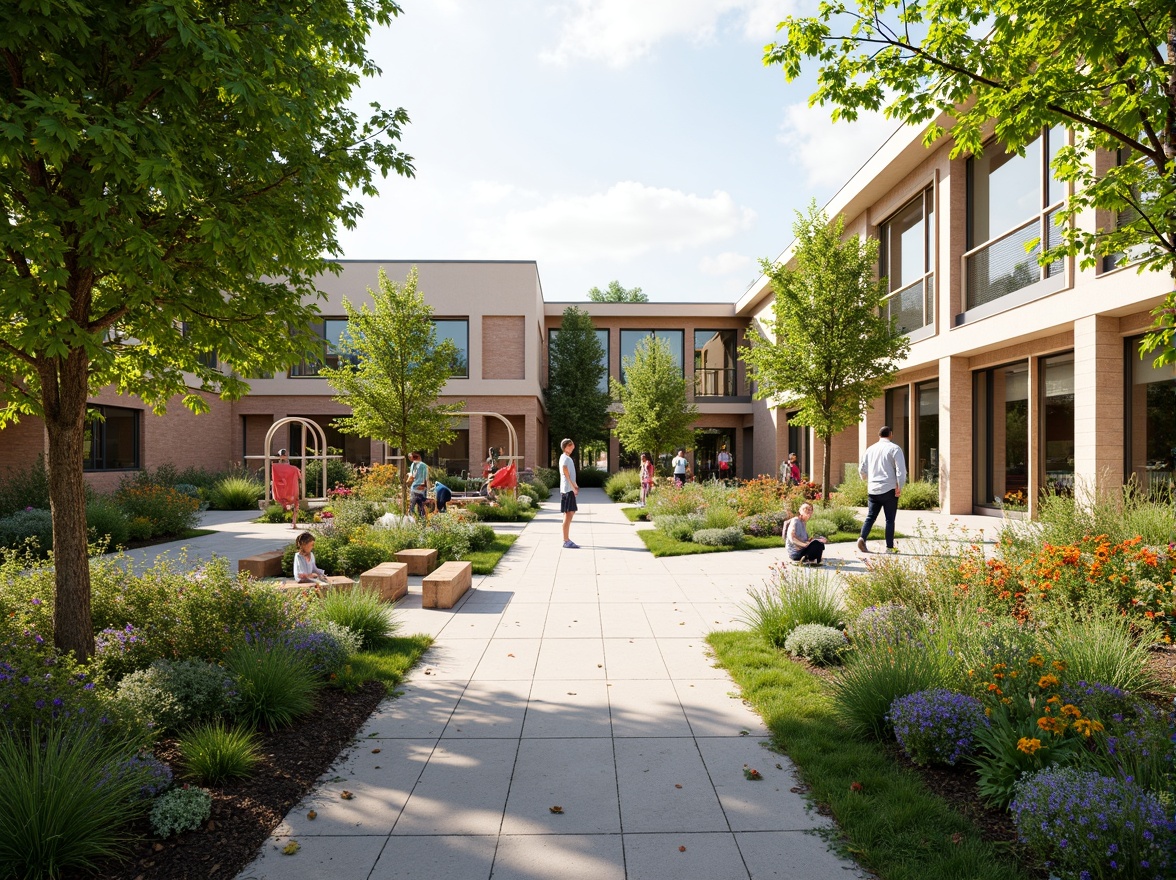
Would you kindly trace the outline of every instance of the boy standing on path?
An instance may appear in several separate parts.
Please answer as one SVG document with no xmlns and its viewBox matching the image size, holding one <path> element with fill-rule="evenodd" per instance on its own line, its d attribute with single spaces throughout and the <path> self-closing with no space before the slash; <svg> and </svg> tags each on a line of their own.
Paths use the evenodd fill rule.
<svg viewBox="0 0 1176 880">
<path fill-rule="evenodd" d="M 422 459 L 421 452 L 412 452 L 410 456 L 411 462 L 410 469 L 411 483 L 410 490 L 411 494 L 410 507 L 410 512 L 415 514 L 419 508 L 419 515 L 423 520 L 426 516 L 426 505 L 428 486 L 428 468 Z"/>
<path fill-rule="evenodd" d="M 563 547 L 569 549 L 579 549 L 578 545 L 571 541 L 569 536 L 570 524 L 577 508 L 578 485 L 576 481 L 576 470 L 571 454 L 574 450 L 575 444 L 573 440 L 565 438 L 560 443 L 562 452 L 559 463 L 561 502 Z"/>
<path fill-rule="evenodd" d="M 859 473 L 868 483 L 868 507 L 866 519 L 857 543 L 857 549 L 863 553 L 868 553 L 866 540 L 880 512 L 885 512 L 885 540 L 887 552 L 895 552 L 894 536 L 897 501 L 907 477 L 906 467 L 902 449 L 890 441 L 891 427 L 883 426 L 879 432 L 880 439 L 868 448 L 859 466 Z"/>
<path fill-rule="evenodd" d="M 297 519 L 300 503 L 301 473 L 300 469 L 290 464 L 287 450 L 283 448 L 278 451 L 279 461 L 274 463 L 271 468 L 271 474 L 272 494 L 275 502 L 281 505 L 283 509 L 292 511 L 292 524 L 291 529 L 297 529 Z"/>
</svg>

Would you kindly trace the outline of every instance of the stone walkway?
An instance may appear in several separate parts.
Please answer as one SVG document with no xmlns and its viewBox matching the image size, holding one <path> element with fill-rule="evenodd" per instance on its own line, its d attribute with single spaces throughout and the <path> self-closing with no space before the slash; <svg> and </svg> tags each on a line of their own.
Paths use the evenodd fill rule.
<svg viewBox="0 0 1176 880">
<path fill-rule="evenodd" d="M 521 535 L 492 576 L 475 579 L 475 589 L 452 611 L 421 610 L 418 577 L 399 609 L 403 633 L 431 633 L 437 640 L 395 699 L 385 701 L 315 791 L 289 814 L 239 880 L 425 880 L 588 878 L 592 880 L 713 880 L 775 878 L 798 880 L 865 877 L 858 867 L 830 852 L 822 834 L 833 828 L 798 795 L 788 759 L 765 750 L 767 730 L 709 658 L 703 636 L 711 631 L 738 627 L 747 589 L 761 585 L 780 550 L 655 559 L 642 545 L 634 528 L 600 490 L 584 490 L 571 534 L 583 549 L 561 549 L 558 509 L 550 502 L 528 526 L 495 525 Z M 201 523 L 218 534 L 132 552 L 140 563 L 185 547 L 190 559 L 222 554 L 231 560 L 280 546 L 291 539 L 289 527 L 244 522 L 246 514 L 212 512 Z M 944 529 L 955 518 L 899 511 L 899 531 L 915 533 L 918 518 Z M 827 557 L 854 571 L 863 566 L 851 544 L 831 545 Z M 964 525 L 991 538 L 1000 522 L 967 516 Z M 749 783 L 742 774 L 745 763 L 762 771 L 765 781 Z M 279 851 L 293 837 L 302 847 L 293 857 Z"/>
</svg>

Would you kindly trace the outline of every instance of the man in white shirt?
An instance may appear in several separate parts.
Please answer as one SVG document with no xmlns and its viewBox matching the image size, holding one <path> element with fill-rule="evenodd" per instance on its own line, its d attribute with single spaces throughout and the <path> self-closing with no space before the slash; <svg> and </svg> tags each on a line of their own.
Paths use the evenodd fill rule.
<svg viewBox="0 0 1176 880">
<path fill-rule="evenodd" d="M 857 543 L 857 549 L 863 553 L 869 553 L 866 540 L 880 512 L 885 512 L 885 540 L 887 552 L 896 552 L 894 545 L 894 529 L 898 499 L 908 476 L 902 449 L 890 440 L 891 428 L 884 425 L 879 432 L 879 440 L 867 449 L 859 466 L 859 474 L 867 481 L 869 502 L 866 519 Z"/>
<path fill-rule="evenodd" d="M 678 450 L 671 463 L 673 471 L 675 484 L 679 487 L 683 486 L 686 481 L 689 468 L 689 464 L 688 460 L 685 456 L 685 449 L 683 448 Z"/>
</svg>

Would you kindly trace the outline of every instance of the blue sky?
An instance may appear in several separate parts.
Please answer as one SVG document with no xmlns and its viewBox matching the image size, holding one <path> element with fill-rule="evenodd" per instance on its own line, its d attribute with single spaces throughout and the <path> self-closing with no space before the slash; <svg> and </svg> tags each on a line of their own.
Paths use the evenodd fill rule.
<svg viewBox="0 0 1176 880">
<path fill-rule="evenodd" d="M 773 39 L 775 23 L 810 0 L 444 0 L 402 0 L 404 14 L 372 36 L 368 50 L 384 74 L 364 84 L 354 103 L 404 107 L 412 119 L 402 145 L 415 158 L 416 178 L 382 180 L 378 199 L 365 199 L 365 214 L 357 230 L 341 232 L 342 257 L 353 259 L 535 259 L 548 301 L 586 299 L 589 288 L 617 279 L 627 287 L 640 286 L 653 301 L 732 301 L 757 277 L 759 257 L 775 257 L 789 244 L 795 212 L 815 197 L 823 205 L 896 126 L 880 118 L 833 124 L 827 108 L 806 106 L 813 80 L 787 84 L 778 68 L 762 66 L 762 46 Z"/>
</svg>

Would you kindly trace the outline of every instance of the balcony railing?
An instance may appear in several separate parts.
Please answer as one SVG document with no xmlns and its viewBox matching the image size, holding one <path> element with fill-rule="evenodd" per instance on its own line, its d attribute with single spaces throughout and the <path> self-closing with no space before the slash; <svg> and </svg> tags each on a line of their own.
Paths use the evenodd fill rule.
<svg viewBox="0 0 1176 880">
<path fill-rule="evenodd" d="M 932 323 L 934 319 L 934 275 L 929 275 L 893 293 L 885 300 L 884 315 L 889 320 L 893 320 L 899 333 L 908 333 Z"/>
<path fill-rule="evenodd" d="M 735 396 L 739 393 L 736 387 L 736 378 L 737 370 L 733 368 L 695 368 L 695 397 L 730 397 Z"/>
<path fill-rule="evenodd" d="M 1049 248 L 1061 243 L 1061 230 L 1053 223 L 1061 207 L 1059 203 L 1032 220 L 964 254 L 965 308 L 969 310 L 992 302 L 1047 278 L 1060 278 L 1064 271 L 1063 261 L 1056 260 L 1044 267 L 1039 265 L 1038 258 L 1042 251 L 1042 241 Z M 1028 244 L 1035 240 L 1037 244 L 1027 250 Z"/>
</svg>

